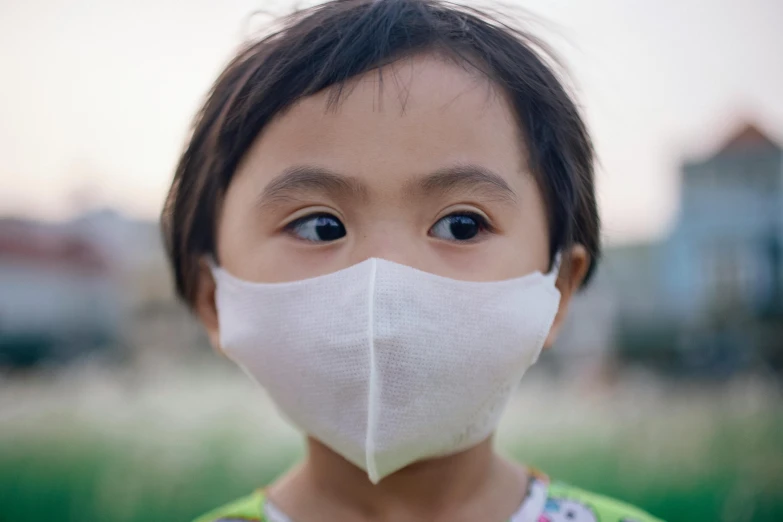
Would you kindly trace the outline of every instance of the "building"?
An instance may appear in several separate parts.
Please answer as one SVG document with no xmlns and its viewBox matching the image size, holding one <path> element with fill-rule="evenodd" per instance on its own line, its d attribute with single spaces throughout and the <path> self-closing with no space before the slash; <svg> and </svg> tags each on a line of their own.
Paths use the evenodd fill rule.
<svg viewBox="0 0 783 522">
<path fill-rule="evenodd" d="M 783 242 L 783 150 L 753 125 L 746 125 L 715 154 L 703 160 L 687 162 L 683 169 L 682 212 L 677 226 L 664 247 L 664 254 L 677 269 L 666 271 L 665 290 L 672 312 L 689 321 L 698 321 L 722 311 L 741 311 L 753 316 L 773 311 L 780 303 L 783 288 L 781 246 Z"/>
<path fill-rule="evenodd" d="M 121 304 L 109 262 L 96 245 L 78 234 L 64 230 L 61 226 L 17 220 L 0 220 L 0 365 L 23 366 L 31 365 L 43 360 L 63 360 L 115 344 L 118 336 L 121 316 Z"/>
<path fill-rule="evenodd" d="M 42 362 L 71 360 L 99 352 L 133 364 L 156 364 L 162 358 L 178 358 L 202 354 L 208 350 L 207 340 L 194 318 L 176 299 L 157 223 L 129 219 L 109 209 L 87 213 L 67 222 L 51 223 L 13 219 L 0 220 L 0 366 L 29 366 Z"/>
<path fill-rule="evenodd" d="M 618 334 L 616 341 L 622 350 L 680 366 L 700 366 L 720 372 L 727 372 L 757 362 L 759 358 L 780 361 L 783 348 L 783 148 L 752 123 L 740 127 L 716 152 L 705 158 L 686 161 L 682 168 L 680 214 L 670 235 L 659 243 L 612 249 L 607 254 L 605 274 L 614 286 L 618 303 Z"/>
</svg>

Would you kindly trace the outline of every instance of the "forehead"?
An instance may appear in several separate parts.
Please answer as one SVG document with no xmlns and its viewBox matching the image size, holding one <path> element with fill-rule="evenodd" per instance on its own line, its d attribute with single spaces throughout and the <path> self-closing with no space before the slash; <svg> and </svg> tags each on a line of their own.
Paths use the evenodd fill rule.
<svg viewBox="0 0 783 522">
<path fill-rule="evenodd" d="M 335 90 L 327 90 L 299 101 L 272 121 L 255 141 L 239 168 L 237 177 L 253 176 L 257 183 L 264 184 L 292 165 L 313 165 L 362 179 L 374 186 L 393 185 L 417 175 L 424 175 L 451 165 L 468 164 L 479 165 L 506 177 L 512 185 L 526 163 L 521 133 L 510 105 L 502 91 L 482 74 L 448 60 L 430 55 L 407 58 L 361 76 L 346 84 L 337 103 L 331 103 Z"/>
</svg>

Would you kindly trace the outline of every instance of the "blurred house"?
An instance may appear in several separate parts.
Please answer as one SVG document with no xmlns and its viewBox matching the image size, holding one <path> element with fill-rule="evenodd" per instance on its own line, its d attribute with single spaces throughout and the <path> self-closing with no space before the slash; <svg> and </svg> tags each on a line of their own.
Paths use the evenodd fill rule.
<svg viewBox="0 0 783 522">
<path fill-rule="evenodd" d="M 683 169 L 682 213 L 679 222 L 665 246 L 665 255 L 676 269 L 666 271 L 664 285 L 670 312 L 689 321 L 699 321 L 712 314 L 738 310 L 753 316 L 773 312 L 780 305 L 783 294 L 783 258 L 780 253 L 783 242 L 783 149 L 753 125 L 746 125 L 715 154 L 703 160 L 687 162 Z"/>
<path fill-rule="evenodd" d="M 75 233 L 65 230 L 61 226 L 15 220 L 1 220 L 0 225 L 0 365 L 31 365 L 43 359 L 65 359 L 113 344 L 118 336 L 121 311 L 119 295 L 113 282 L 110 265 L 96 244 Z"/>
<path fill-rule="evenodd" d="M 783 348 L 783 149 L 756 126 L 746 123 L 710 157 L 685 162 L 682 168 L 682 187 L 679 219 L 668 238 L 658 244 L 636 245 L 613 249 L 607 253 L 604 269 L 616 292 L 618 304 L 616 343 L 622 351 L 676 365 L 710 368 L 714 372 L 731 372 L 764 359 L 779 362 Z"/>
<path fill-rule="evenodd" d="M 131 220 L 109 209 L 86 213 L 71 221 L 56 223 L 16 220 L 0 220 L 0 365 L 26 366 L 45 361 L 69 360 L 98 351 L 110 351 L 127 362 L 156 364 L 161 358 L 203 353 L 207 343 L 193 316 L 176 300 L 157 222 Z"/>
</svg>

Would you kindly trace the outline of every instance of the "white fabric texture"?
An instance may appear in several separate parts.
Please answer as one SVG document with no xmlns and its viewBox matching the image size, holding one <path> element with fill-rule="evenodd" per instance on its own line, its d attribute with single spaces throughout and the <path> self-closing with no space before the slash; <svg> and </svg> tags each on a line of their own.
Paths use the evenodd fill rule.
<svg viewBox="0 0 783 522">
<path fill-rule="evenodd" d="M 519 379 L 537 359 L 557 311 L 560 295 L 554 284 L 557 268 L 546 275 L 536 272 L 520 278 L 494 282 L 456 281 L 382 259 L 373 258 L 328 275 L 287 283 L 257 283 L 241 280 L 218 267 L 214 267 L 221 348 L 267 391 L 283 415 L 295 425 L 365 471 L 373 483 L 417 460 L 451 454 L 468 448 L 487 438 L 496 428 L 501 413 Z"/>
</svg>

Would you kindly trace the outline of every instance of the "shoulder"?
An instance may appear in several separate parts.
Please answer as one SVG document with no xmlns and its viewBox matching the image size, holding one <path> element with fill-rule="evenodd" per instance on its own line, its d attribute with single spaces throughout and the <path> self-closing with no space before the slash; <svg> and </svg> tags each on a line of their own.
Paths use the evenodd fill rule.
<svg viewBox="0 0 783 522">
<path fill-rule="evenodd" d="M 663 522 L 663 521 L 627 503 L 601 495 L 590 492 L 559 482 L 553 482 L 549 485 L 546 503 L 540 521 L 555 522 L 562 520 L 567 520 L 575 522 Z"/>
<path fill-rule="evenodd" d="M 257 491 L 252 494 L 218 508 L 194 520 L 193 522 L 264 522 L 263 512 L 264 496 L 263 491 Z"/>
</svg>

